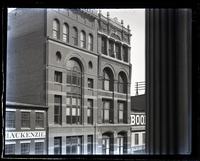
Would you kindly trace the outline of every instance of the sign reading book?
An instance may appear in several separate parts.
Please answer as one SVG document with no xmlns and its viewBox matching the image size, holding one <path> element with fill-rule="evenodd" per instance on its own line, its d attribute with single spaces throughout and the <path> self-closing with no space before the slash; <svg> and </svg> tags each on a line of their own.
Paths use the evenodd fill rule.
<svg viewBox="0 0 200 161">
<path fill-rule="evenodd" d="M 5 139 L 8 140 L 23 139 L 30 139 L 41 138 L 45 138 L 46 136 L 46 132 L 44 131 L 28 131 L 14 132 L 10 132 L 6 131 L 6 135 Z"/>
</svg>

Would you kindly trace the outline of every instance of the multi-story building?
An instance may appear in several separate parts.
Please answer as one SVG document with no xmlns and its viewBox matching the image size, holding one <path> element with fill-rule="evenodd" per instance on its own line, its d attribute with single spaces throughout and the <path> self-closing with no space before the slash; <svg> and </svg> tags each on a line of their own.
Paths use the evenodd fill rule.
<svg viewBox="0 0 200 161">
<path fill-rule="evenodd" d="M 134 154 L 144 154 L 145 152 L 145 139 L 146 131 L 145 133 L 146 127 L 145 129 L 146 123 L 146 114 L 145 110 L 146 104 L 145 98 L 145 94 L 143 94 L 141 95 L 131 96 L 131 153 Z"/>
<path fill-rule="evenodd" d="M 120 23 L 115 19 L 111 19 L 108 13 L 107 18 L 94 10 L 70 9 L 16 9 L 9 14 L 8 21 L 8 44 L 7 67 L 7 91 L 6 96 L 8 101 L 20 102 L 44 106 L 48 106 L 48 154 L 126 154 L 130 148 L 130 87 L 131 75 L 130 52 L 130 38 L 131 36 L 129 26 L 124 28 L 123 21 Z"/>
<path fill-rule="evenodd" d="M 40 155 L 47 154 L 47 109 L 49 109 L 45 106 L 42 106 L 12 102 L 6 102 L 6 106 L 5 131 L 5 154 L 10 155 L 15 155 L 19 154 L 26 155 L 32 154 L 33 155 Z"/>
</svg>

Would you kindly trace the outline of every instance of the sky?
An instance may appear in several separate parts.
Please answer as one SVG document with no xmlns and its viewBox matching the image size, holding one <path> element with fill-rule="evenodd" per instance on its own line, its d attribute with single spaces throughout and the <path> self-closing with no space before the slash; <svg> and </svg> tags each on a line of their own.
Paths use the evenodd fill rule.
<svg viewBox="0 0 200 161">
<path fill-rule="evenodd" d="M 110 14 L 110 18 L 118 17 L 117 18 L 120 23 L 122 19 L 124 21 L 124 25 L 126 28 L 128 24 L 130 26 L 131 34 L 132 34 L 131 39 L 131 57 L 132 71 L 131 90 L 131 96 L 133 96 L 136 94 L 135 87 L 135 82 L 138 82 L 145 81 L 145 9 L 101 9 L 103 15 L 106 16 L 108 11 Z M 143 91 L 139 91 L 139 94 L 143 94 L 145 92 Z M 9 12 L 15 8 L 11 8 L 7 10 Z"/>
</svg>

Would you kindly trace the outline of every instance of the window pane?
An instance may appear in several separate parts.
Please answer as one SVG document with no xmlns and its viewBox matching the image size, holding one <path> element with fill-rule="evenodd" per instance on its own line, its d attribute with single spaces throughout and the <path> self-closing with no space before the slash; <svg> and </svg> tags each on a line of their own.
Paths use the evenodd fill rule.
<svg viewBox="0 0 200 161">
<path fill-rule="evenodd" d="M 104 80 L 104 90 L 109 90 L 110 82 L 109 80 Z"/>
<path fill-rule="evenodd" d="M 30 112 L 22 112 L 21 115 L 21 127 L 25 127 L 29 128 L 30 126 Z"/>
<path fill-rule="evenodd" d="M 109 120 L 109 110 L 104 110 L 104 118 L 105 120 Z"/>
<path fill-rule="evenodd" d="M 88 50 L 92 51 L 93 49 L 93 37 L 90 33 L 88 40 Z"/>
<path fill-rule="evenodd" d="M 69 71 L 67 71 L 67 83 L 70 84 L 71 84 L 71 72 Z"/>
<path fill-rule="evenodd" d="M 88 78 L 88 86 L 89 88 L 93 88 L 93 79 Z"/>
<path fill-rule="evenodd" d="M 123 120 L 123 111 L 119 111 L 119 119 L 122 120 Z"/>
<path fill-rule="evenodd" d="M 67 145 L 66 148 L 66 154 L 71 154 L 71 147 Z"/>
<path fill-rule="evenodd" d="M 76 98 L 72 98 L 72 105 L 76 105 Z"/>
<path fill-rule="evenodd" d="M 77 116 L 80 116 L 80 108 L 77 108 Z"/>
<path fill-rule="evenodd" d="M 110 102 L 109 101 L 105 101 L 104 104 L 104 108 L 106 109 L 110 109 Z"/>
<path fill-rule="evenodd" d="M 61 154 L 61 137 L 55 137 L 54 140 L 54 154 Z"/>
<path fill-rule="evenodd" d="M 77 100 L 78 102 L 78 106 L 82 105 L 81 104 L 81 99 L 79 98 Z"/>
<path fill-rule="evenodd" d="M 6 111 L 6 127 L 11 128 L 15 128 L 15 112 L 13 111 Z"/>
<path fill-rule="evenodd" d="M 74 145 L 72 147 L 72 154 L 76 154 L 77 152 L 77 147 L 78 146 Z"/>
<path fill-rule="evenodd" d="M 91 109 L 87 109 L 87 116 L 90 117 L 91 115 Z"/>
<path fill-rule="evenodd" d="M 137 134 L 135 134 L 135 145 L 138 145 L 139 141 L 139 137 L 138 139 L 139 135 Z"/>
<path fill-rule="evenodd" d="M 71 105 L 71 97 L 67 97 L 66 99 L 66 103 L 67 105 Z"/>
<path fill-rule="evenodd" d="M 61 96 L 57 95 L 55 95 L 54 101 L 55 103 L 60 105 L 61 103 Z"/>
<path fill-rule="evenodd" d="M 5 146 L 5 154 L 15 154 L 15 144 L 8 144 L 6 145 Z"/>
<path fill-rule="evenodd" d="M 76 76 L 72 76 L 72 84 L 77 85 L 77 77 Z"/>
<path fill-rule="evenodd" d="M 66 110 L 66 115 L 69 116 L 70 116 L 70 107 L 67 107 Z"/>
<path fill-rule="evenodd" d="M 44 127 L 44 113 L 42 112 L 36 112 L 36 127 Z"/>
<path fill-rule="evenodd" d="M 73 107 L 72 110 L 72 116 L 76 116 L 76 108 Z"/>
<path fill-rule="evenodd" d="M 59 24 L 58 20 L 54 20 L 53 23 L 53 38 L 54 38 L 58 39 L 59 37 Z"/>
<path fill-rule="evenodd" d="M 145 133 L 142 134 L 143 138 L 143 144 L 145 144 Z"/>
<path fill-rule="evenodd" d="M 62 72 L 55 71 L 55 75 L 54 80 L 56 82 L 62 83 Z"/>
<path fill-rule="evenodd" d="M 21 154 L 29 154 L 30 152 L 30 143 L 21 143 Z"/>
<path fill-rule="evenodd" d="M 44 148 L 44 142 L 36 142 L 35 145 L 35 154 L 43 154 Z"/>
</svg>

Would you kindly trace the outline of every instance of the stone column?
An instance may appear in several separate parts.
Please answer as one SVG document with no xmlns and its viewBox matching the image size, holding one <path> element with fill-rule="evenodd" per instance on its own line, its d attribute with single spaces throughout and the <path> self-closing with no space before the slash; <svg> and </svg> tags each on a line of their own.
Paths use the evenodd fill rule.
<svg viewBox="0 0 200 161">
<path fill-rule="evenodd" d="M 146 12 L 146 97 L 146 106 L 147 121 L 146 130 L 147 135 L 146 140 L 146 149 L 149 154 L 189 154 L 191 151 L 191 76 L 191 13 L 192 13 L 190 9 L 147 9 Z"/>
</svg>

